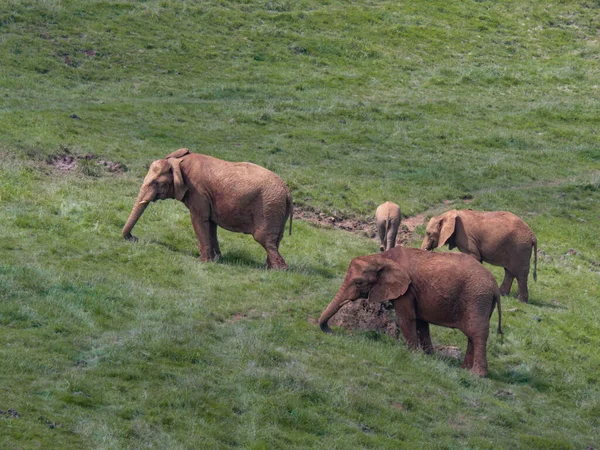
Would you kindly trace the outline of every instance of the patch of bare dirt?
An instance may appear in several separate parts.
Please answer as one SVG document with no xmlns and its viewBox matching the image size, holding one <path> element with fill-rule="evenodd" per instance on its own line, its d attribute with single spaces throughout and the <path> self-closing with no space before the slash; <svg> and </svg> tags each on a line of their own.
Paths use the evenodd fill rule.
<svg viewBox="0 0 600 450">
<path fill-rule="evenodd" d="M 55 155 L 48 159 L 48 163 L 54 167 L 58 170 L 62 172 L 67 172 L 73 170 L 77 164 L 75 159 L 72 155 L 64 154 L 62 155 Z"/>
<path fill-rule="evenodd" d="M 348 218 L 341 215 L 328 215 L 313 208 L 305 206 L 301 207 L 296 206 L 294 209 L 294 218 L 298 218 L 319 227 L 326 228 L 335 228 L 354 233 L 371 238 L 377 238 L 377 232 L 375 220 Z M 397 244 L 405 245 L 412 240 L 414 229 L 418 226 L 424 224 L 427 216 L 425 213 L 402 219 L 397 238 Z"/>
<path fill-rule="evenodd" d="M 309 206 L 300 207 L 296 206 L 294 208 L 294 218 L 298 218 L 323 228 L 335 228 L 360 234 L 372 238 L 376 237 L 376 226 L 374 221 L 347 218 L 340 215 L 327 215 L 322 212 L 320 212 Z"/>
<path fill-rule="evenodd" d="M 453 359 L 461 360 L 462 358 L 462 354 L 461 350 L 457 347 L 453 346 L 434 346 L 434 350 L 438 353 L 445 357 Z"/>
<path fill-rule="evenodd" d="M 13 419 L 17 419 L 21 417 L 19 413 L 15 410 L 13 409 L 8 409 L 8 411 L 6 411 L 0 410 L 0 415 L 7 415 L 9 418 Z"/>
<path fill-rule="evenodd" d="M 114 173 L 122 173 L 126 171 L 127 171 L 127 169 L 125 165 L 121 163 L 111 161 L 107 160 L 99 160 L 97 164 L 101 166 L 104 166 L 109 172 Z"/>
<path fill-rule="evenodd" d="M 72 154 L 69 150 L 65 148 L 62 153 L 50 156 L 46 161 L 46 162 L 60 172 L 67 173 L 81 167 L 85 174 L 93 174 L 91 172 L 105 170 L 111 173 L 122 173 L 127 171 L 127 167 L 122 163 L 102 159 L 98 156 L 93 154 L 80 155 L 76 154 Z"/>
</svg>

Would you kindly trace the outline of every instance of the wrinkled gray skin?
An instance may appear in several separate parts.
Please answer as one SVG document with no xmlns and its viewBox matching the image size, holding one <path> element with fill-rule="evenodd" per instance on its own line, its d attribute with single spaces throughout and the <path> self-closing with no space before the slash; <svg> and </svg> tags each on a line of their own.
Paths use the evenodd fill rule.
<svg viewBox="0 0 600 450">
<path fill-rule="evenodd" d="M 401 220 L 401 213 L 400 208 L 397 204 L 388 201 L 379 206 L 376 211 L 376 222 L 378 234 L 380 241 L 380 251 L 388 250 L 395 247 L 397 235 Z"/>
<path fill-rule="evenodd" d="M 130 233 L 150 202 L 170 198 L 178 199 L 189 209 L 193 227 L 197 237 L 201 261 L 213 261 L 219 258 L 221 253 L 217 237 L 217 226 L 236 232 L 250 234 L 267 252 L 266 268 L 286 270 L 287 266 L 278 249 L 284 234 L 285 223 L 289 216 L 291 235 L 293 207 L 290 191 L 280 177 L 264 168 L 248 162 L 234 163 L 225 161 L 205 155 L 191 153 L 186 149 L 179 149 L 163 159 L 153 162 L 143 182 L 129 218 L 122 232 L 123 237 L 132 241 L 138 240 Z"/>
<path fill-rule="evenodd" d="M 429 329 L 429 323 L 459 329 L 469 338 L 464 361 L 461 367 L 470 369 L 472 373 L 482 376 L 487 376 L 487 362 L 486 349 L 489 330 L 489 321 L 496 303 L 498 307 L 498 332 L 501 333 L 501 318 L 500 295 L 496 281 L 489 271 L 470 256 L 454 253 L 435 253 L 413 248 L 396 247 L 383 253 L 355 258 L 351 262 L 343 283 L 334 298 L 320 316 L 319 323 L 322 331 L 331 332 L 327 322 L 344 304 L 364 297 L 374 302 L 393 301 L 399 326 L 409 348 L 414 349 L 420 347 L 427 353 L 432 353 L 433 349 Z"/>
<path fill-rule="evenodd" d="M 432 250 L 447 244 L 451 250 L 456 246 L 461 252 L 472 256 L 479 261 L 503 267 L 505 272 L 505 276 L 500 288 L 501 295 L 508 295 L 515 277 L 517 279 L 519 292 L 518 297 L 520 301 L 528 303 L 528 281 L 532 248 L 534 253 L 534 269 L 533 276 L 536 281 L 537 257 L 537 240 L 531 228 L 522 220 L 512 213 L 503 211 L 491 212 L 482 212 L 470 210 L 452 210 L 430 219 L 426 229 L 426 234 L 421 248 L 425 250 Z"/>
</svg>

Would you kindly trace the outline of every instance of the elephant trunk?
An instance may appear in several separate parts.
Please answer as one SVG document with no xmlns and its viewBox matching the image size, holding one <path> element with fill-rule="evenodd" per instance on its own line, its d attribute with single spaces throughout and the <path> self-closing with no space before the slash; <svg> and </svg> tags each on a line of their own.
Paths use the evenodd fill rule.
<svg viewBox="0 0 600 450">
<path fill-rule="evenodd" d="M 430 239 L 425 238 L 423 241 L 421 248 L 423 250 L 428 250 L 426 251 L 432 250 L 433 247 L 432 242 Z"/>
<path fill-rule="evenodd" d="M 346 283 L 344 283 L 334 298 L 320 316 L 319 321 L 319 325 L 322 331 L 329 333 L 332 332 L 328 324 L 329 319 L 334 315 L 335 315 L 340 308 L 352 300 L 347 298 L 344 294 L 346 290 Z"/>
<path fill-rule="evenodd" d="M 131 230 L 133 229 L 136 224 L 138 220 L 145 210 L 150 200 L 144 198 L 147 197 L 145 190 L 142 189 L 139 194 L 134 205 L 131 213 L 122 231 L 122 234 L 125 239 L 136 242 L 137 238 L 131 234 Z"/>
</svg>

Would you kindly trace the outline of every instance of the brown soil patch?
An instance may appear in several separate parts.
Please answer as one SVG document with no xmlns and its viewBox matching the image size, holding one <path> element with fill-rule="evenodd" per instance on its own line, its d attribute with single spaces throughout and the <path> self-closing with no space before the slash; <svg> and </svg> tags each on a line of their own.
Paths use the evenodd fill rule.
<svg viewBox="0 0 600 450">
<path fill-rule="evenodd" d="M 309 206 L 300 207 L 294 206 L 294 217 L 308 222 L 319 227 L 326 228 L 335 228 L 360 234 L 371 238 L 376 237 L 376 227 L 374 221 L 347 218 L 340 215 L 327 215 Z"/>
<path fill-rule="evenodd" d="M 327 215 L 309 206 L 300 207 L 294 206 L 294 217 L 308 222 L 318 227 L 325 228 L 334 228 L 358 234 L 362 236 L 372 238 L 377 238 L 377 231 L 374 218 L 368 219 L 364 219 L 348 218 L 341 215 Z M 424 213 L 411 217 L 403 218 L 398 233 L 397 244 L 402 245 L 408 244 L 413 238 L 413 234 L 416 227 L 424 224 L 427 215 Z"/>
<path fill-rule="evenodd" d="M 453 346 L 434 346 L 435 351 L 445 357 L 453 359 L 461 360 L 462 358 L 462 354 L 461 350 L 457 347 Z"/>
<path fill-rule="evenodd" d="M 77 165 L 76 161 L 74 157 L 70 155 L 65 154 L 63 155 L 56 155 L 49 158 L 48 163 L 53 166 L 58 170 L 62 172 L 67 172 L 74 169 Z"/>
<path fill-rule="evenodd" d="M 88 168 L 91 167 L 101 170 L 103 169 L 111 173 L 122 173 L 128 170 L 124 164 L 102 159 L 96 155 L 92 154 L 81 155 L 71 154 L 69 150 L 65 149 L 64 153 L 50 156 L 46 161 L 46 162 L 60 172 L 67 173 L 79 167 L 83 166 Z"/>
</svg>

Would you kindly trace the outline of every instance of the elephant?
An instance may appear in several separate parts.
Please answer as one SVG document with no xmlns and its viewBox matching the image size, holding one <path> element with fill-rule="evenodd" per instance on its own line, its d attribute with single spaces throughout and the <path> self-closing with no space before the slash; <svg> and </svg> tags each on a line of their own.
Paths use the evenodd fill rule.
<svg viewBox="0 0 600 450">
<path fill-rule="evenodd" d="M 498 308 L 498 333 L 502 335 L 500 295 L 496 281 L 491 272 L 471 257 L 457 253 L 436 253 L 413 248 L 396 247 L 382 253 L 354 258 L 350 264 L 343 282 L 334 298 L 322 313 L 319 319 L 320 328 L 326 332 L 331 332 L 327 322 L 346 303 L 362 298 L 375 302 L 392 301 L 395 309 L 399 327 L 410 350 L 420 348 L 426 353 L 434 352 L 429 329 L 430 324 L 460 329 L 469 339 L 462 368 L 469 368 L 474 375 L 487 376 L 487 364 L 486 349 L 489 332 L 489 322 L 496 303 Z"/>
<path fill-rule="evenodd" d="M 153 162 L 143 182 L 129 218 L 122 231 L 123 238 L 134 242 L 138 239 L 132 235 L 131 231 L 149 203 L 162 199 L 173 198 L 183 202 L 189 210 L 193 227 L 198 240 L 201 261 L 214 261 L 221 256 L 217 235 L 217 226 L 236 232 L 250 234 L 267 252 L 266 268 L 286 270 L 287 264 L 279 252 L 279 246 L 284 234 L 285 225 L 289 216 L 289 234 L 292 234 L 293 200 L 289 189 L 278 175 L 260 166 L 246 162 L 229 162 L 206 155 L 191 153 L 188 149 L 183 148 Z"/>
<path fill-rule="evenodd" d="M 378 206 L 376 213 L 376 221 L 377 229 L 381 245 L 380 246 L 380 251 L 388 250 L 395 247 L 397 234 L 401 219 L 401 214 L 400 207 L 394 203 L 388 201 Z"/>
<path fill-rule="evenodd" d="M 529 273 L 532 248 L 534 252 L 534 264 L 533 279 L 537 280 L 537 239 L 530 227 L 516 215 L 506 211 L 484 212 L 469 210 L 452 210 L 438 216 L 431 218 L 426 228 L 426 235 L 420 247 L 425 250 L 432 250 L 448 244 L 450 249 L 457 247 L 460 252 L 473 256 L 480 262 L 484 262 L 504 268 L 505 276 L 500 288 L 501 295 L 508 295 L 515 277 L 518 284 L 518 299 L 527 304 L 529 298 L 527 281 Z"/>
</svg>

